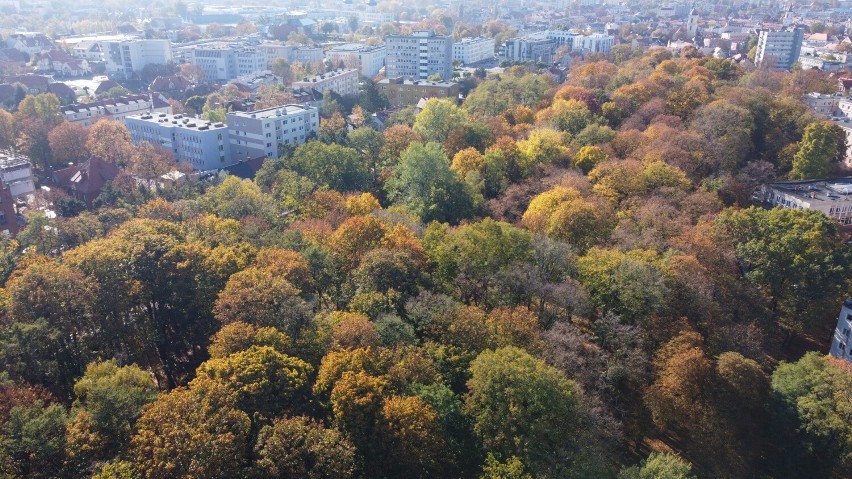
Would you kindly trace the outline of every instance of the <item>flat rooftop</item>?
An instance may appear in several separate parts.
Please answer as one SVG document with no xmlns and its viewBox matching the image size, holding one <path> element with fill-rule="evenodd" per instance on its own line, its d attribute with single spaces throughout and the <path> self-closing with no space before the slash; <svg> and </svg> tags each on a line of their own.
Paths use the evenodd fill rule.
<svg viewBox="0 0 852 479">
<path fill-rule="evenodd" d="M 0 169 L 5 170 L 12 170 L 24 167 L 30 167 L 31 165 L 29 158 L 10 149 L 0 149 Z"/>
<path fill-rule="evenodd" d="M 832 202 L 837 201 L 852 201 L 852 177 L 842 177 L 844 178 L 807 180 L 801 181 L 792 181 L 772 183 L 768 186 L 777 191 L 786 193 L 804 200 L 815 200 Z"/>
<path fill-rule="evenodd" d="M 254 119 L 259 118 L 271 118 L 281 116 L 300 114 L 312 111 L 317 111 L 317 108 L 292 104 L 288 104 L 270 108 L 248 112 L 230 112 L 226 115 L 241 118 L 250 118 Z"/>
<path fill-rule="evenodd" d="M 140 120 L 167 126 L 180 127 L 178 128 L 200 131 L 224 129 L 228 127 L 223 123 L 218 123 L 212 122 L 198 118 L 188 117 L 181 114 L 153 113 L 148 113 L 144 114 L 132 115 L 125 117 L 128 119 Z"/>
</svg>

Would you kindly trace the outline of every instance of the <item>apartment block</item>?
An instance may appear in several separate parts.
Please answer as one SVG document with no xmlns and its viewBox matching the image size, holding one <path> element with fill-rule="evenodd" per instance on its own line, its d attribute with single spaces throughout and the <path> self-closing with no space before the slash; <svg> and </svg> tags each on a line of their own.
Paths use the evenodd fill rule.
<svg viewBox="0 0 852 479">
<path fill-rule="evenodd" d="M 144 67 L 150 64 L 163 65 L 173 61 L 173 54 L 170 40 L 152 39 L 136 39 L 132 40 L 112 41 L 101 42 L 107 75 L 128 78 L 141 72 Z"/>
<path fill-rule="evenodd" d="M 438 82 L 419 80 L 408 80 L 400 78 L 394 79 L 384 79 L 377 83 L 378 89 L 386 95 L 392 107 L 400 107 L 417 105 L 420 100 L 433 98 L 446 99 L 452 100 L 457 102 L 459 93 L 459 84 L 454 82 Z"/>
<path fill-rule="evenodd" d="M 784 70 L 789 70 L 798 59 L 800 54 L 804 33 L 803 29 L 799 28 L 779 31 L 762 31 L 759 35 L 755 60 L 756 65 L 761 66 L 768 66 Z"/>
<path fill-rule="evenodd" d="M 493 38 L 481 37 L 475 38 L 463 38 L 461 41 L 453 43 L 453 60 L 466 65 L 473 64 L 494 58 L 495 54 L 495 43 Z"/>
<path fill-rule="evenodd" d="M 363 77 L 374 78 L 385 65 L 387 56 L 387 49 L 385 45 L 369 45 L 357 43 L 352 43 L 337 46 L 326 52 L 326 57 L 335 68 L 342 64 L 345 68 L 357 68 Z"/>
<path fill-rule="evenodd" d="M 292 82 L 292 88 L 297 89 L 311 90 L 312 89 L 322 93 L 329 90 L 342 96 L 354 96 L 358 94 L 359 86 L 359 70 L 353 69 L 342 69 L 333 71 L 296 81 Z"/>
<path fill-rule="evenodd" d="M 555 51 L 557 46 L 555 41 L 545 38 L 520 37 L 508 39 L 501 50 L 502 56 L 511 61 L 532 61 L 546 63 L 553 63 Z"/>
<path fill-rule="evenodd" d="M 430 31 L 417 31 L 410 35 L 389 35 L 385 37 L 385 41 L 387 49 L 386 74 L 387 78 L 405 78 L 425 80 L 433 74 L 439 74 L 444 80 L 452 78 L 452 38 L 447 36 L 439 36 Z"/>
<path fill-rule="evenodd" d="M 277 158 L 279 145 L 295 145 L 303 143 L 319 131 L 319 113 L 317 108 L 299 105 L 283 105 L 281 106 L 248 112 L 231 112 L 226 115 L 231 155 L 232 161 L 237 162 L 259 157 L 266 157 Z"/>
<path fill-rule="evenodd" d="M 145 141 L 172 151 L 177 161 L 190 164 L 195 170 L 204 171 L 219 169 L 233 164 L 228 141 L 228 129 L 224 123 L 214 123 L 199 119 L 187 117 L 179 114 L 175 115 L 161 113 L 128 116 L 125 121 L 134 143 Z"/>
<path fill-rule="evenodd" d="M 274 59 L 281 57 L 285 59 L 290 63 L 298 62 L 305 64 L 317 64 L 322 62 L 323 58 L 323 50 L 319 47 L 314 47 L 289 45 L 270 43 L 264 43 L 256 47 L 265 57 L 268 69 Z"/>
</svg>

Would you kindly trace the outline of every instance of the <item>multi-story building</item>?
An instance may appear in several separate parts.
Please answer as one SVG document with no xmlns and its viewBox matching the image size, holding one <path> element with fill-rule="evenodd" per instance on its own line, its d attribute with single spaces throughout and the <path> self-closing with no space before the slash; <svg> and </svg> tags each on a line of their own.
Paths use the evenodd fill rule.
<svg viewBox="0 0 852 479">
<path fill-rule="evenodd" d="M 610 51 L 614 45 L 616 39 L 611 35 L 597 33 L 586 35 L 578 32 L 557 30 L 550 30 L 536 35 L 551 40 L 559 47 L 564 45 L 568 46 L 571 51 L 594 53 L 605 53 Z"/>
<path fill-rule="evenodd" d="M 843 304 L 839 315 L 837 325 L 833 335 L 829 353 L 833 357 L 846 360 L 852 362 L 852 299 L 847 299 Z"/>
<path fill-rule="evenodd" d="M 452 38 L 447 36 L 439 36 L 430 31 L 417 31 L 410 35 L 389 35 L 385 37 L 387 51 L 386 74 L 387 78 L 396 78 L 400 77 L 424 80 L 436 73 L 446 80 L 452 78 Z"/>
<path fill-rule="evenodd" d="M 299 105 L 283 105 L 281 106 L 248 112 L 233 112 L 226 114 L 231 155 L 234 162 L 243 161 L 259 157 L 266 157 L 277 158 L 279 154 L 279 145 L 295 145 L 303 143 L 319 131 L 319 113 L 317 108 Z"/>
<path fill-rule="evenodd" d="M 385 45 L 369 45 L 357 43 L 350 43 L 337 46 L 326 52 L 326 57 L 333 67 L 338 67 L 342 64 L 346 68 L 358 68 L 363 77 L 374 78 L 385 65 L 387 56 L 387 50 Z"/>
<path fill-rule="evenodd" d="M 136 39 L 132 40 L 112 41 L 103 42 L 102 47 L 107 75 L 128 78 L 135 74 L 141 72 L 144 67 L 151 64 L 164 65 L 173 61 L 171 41 L 162 39 Z"/>
<path fill-rule="evenodd" d="M 172 151 L 177 161 L 190 164 L 195 170 L 204 171 L 219 169 L 233 164 L 228 141 L 228 129 L 224 123 L 214 123 L 199 119 L 187 117 L 179 114 L 175 115 L 161 113 L 128 116 L 125 121 L 134 143 L 146 141 Z"/>
<path fill-rule="evenodd" d="M 293 82 L 292 87 L 296 89 L 315 90 L 322 93 L 329 90 L 342 96 L 354 96 L 358 94 L 359 86 L 359 71 L 355 69 L 344 69 L 329 72 Z"/>
<path fill-rule="evenodd" d="M 269 68 L 269 63 L 266 52 L 259 48 L 231 44 L 217 43 L 194 47 L 191 51 L 188 58 L 188 62 L 201 68 L 204 72 L 206 82 L 227 82 L 239 77 L 247 76 Z"/>
<path fill-rule="evenodd" d="M 799 28 L 779 31 L 764 31 L 760 32 L 758 40 L 755 62 L 758 66 L 768 66 L 785 70 L 789 70 L 798 59 L 800 54 L 803 38 L 803 29 Z"/>
<path fill-rule="evenodd" d="M 845 59 L 841 61 L 838 59 L 826 59 L 819 56 L 807 55 L 801 54 L 798 59 L 802 70 L 807 70 L 816 69 L 824 71 L 839 71 L 847 66 Z"/>
<path fill-rule="evenodd" d="M 756 199 L 770 205 L 784 208 L 803 209 L 819 211 L 843 225 L 852 225 L 852 178 L 838 178 L 836 179 L 820 179 L 780 182 L 763 185 L 760 191 L 756 193 Z"/>
<path fill-rule="evenodd" d="M 279 57 L 285 58 L 290 63 L 297 62 L 307 64 L 317 64 L 322 62 L 323 58 L 323 50 L 319 47 L 315 47 L 279 44 L 273 43 L 264 43 L 255 47 L 265 55 L 268 69 L 272 61 Z"/>
<path fill-rule="evenodd" d="M 29 158 L 10 149 L 0 149 L 0 179 L 3 188 L 7 188 L 13 197 L 21 197 L 35 192 L 35 185 L 32 170 L 32 164 Z"/>
<path fill-rule="evenodd" d="M 819 114 L 831 117 L 832 116 L 836 116 L 839 110 L 839 102 L 845 98 L 837 94 L 831 95 L 814 92 L 805 95 L 804 100 L 811 110 Z"/>
<path fill-rule="evenodd" d="M 389 102 L 392 107 L 400 107 L 417 105 L 420 100 L 432 98 L 447 99 L 457 102 L 459 93 L 459 84 L 454 82 L 438 82 L 419 80 L 408 80 L 400 78 L 394 79 L 386 79 L 382 80 L 377 84 L 379 91 L 383 92 L 387 97 Z"/>
<path fill-rule="evenodd" d="M 475 38 L 463 38 L 461 41 L 453 43 L 453 60 L 468 65 L 491 59 L 495 57 L 495 43 L 493 38 L 481 37 Z"/>
<path fill-rule="evenodd" d="M 71 104 L 61 108 L 66 121 L 79 124 L 85 127 L 89 127 L 102 118 L 107 118 L 119 121 L 124 120 L 127 116 L 148 113 L 171 113 L 172 109 L 169 103 L 159 94 L 149 95 L 130 95 L 92 102 Z"/>
<path fill-rule="evenodd" d="M 532 61 L 546 63 L 553 63 L 555 50 L 557 46 L 555 41 L 547 38 L 518 37 L 507 40 L 501 50 L 502 56 L 511 61 Z"/>
</svg>

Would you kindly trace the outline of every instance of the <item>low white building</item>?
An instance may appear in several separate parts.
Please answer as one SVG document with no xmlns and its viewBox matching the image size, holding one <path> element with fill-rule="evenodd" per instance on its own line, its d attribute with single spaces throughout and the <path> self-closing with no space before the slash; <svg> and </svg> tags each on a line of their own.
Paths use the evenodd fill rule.
<svg viewBox="0 0 852 479">
<path fill-rule="evenodd" d="M 358 94 L 359 88 L 359 71 L 355 69 L 343 69 L 329 72 L 312 77 L 293 82 L 292 87 L 295 89 L 315 90 L 322 93 L 329 90 L 342 96 L 354 96 Z"/>
<path fill-rule="evenodd" d="M 344 68 L 356 68 L 360 70 L 360 74 L 365 77 L 374 78 L 385 65 L 387 56 L 387 50 L 385 45 L 369 45 L 357 43 L 350 43 L 337 46 L 326 52 L 326 57 L 333 67 L 339 67 L 342 63 Z"/>
<path fill-rule="evenodd" d="M 831 117 L 837 116 L 839 109 L 839 101 L 844 98 L 838 94 L 832 94 L 830 95 L 813 92 L 805 95 L 804 100 L 807 105 L 816 113 Z"/>
<path fill-rule="evenodd" d="M 219 169 L 233 164 L 228 143 L 228 129 L 224 123 L 214 123 L 196 118 L 162 113 L 127 116 L 125 121 L 134 143 L 145 141 L 172 151 L 177 161 L 190 164 L 195 170 L 204 171 Z"/>
<path fill-rule="evenodd" d="M 238 162 L 260 157 L 278 158 L 279 145 L 297 145 L 303 143 L 318 132 L 319 126 L 319 113 L 318 108 L 300 105 L 283 105 L 276 107 L 248 112 L 231 112 L 226 115 L 230 148 L 230 155 L 234 162 Z"/>
<path fill-rule="evenodd" d="M 843 304 L 839 315 L 837 325 L 833 335 L 829 353 L 833 357 L 846 360 L 852 362 L 852 332 L 852 299 L 847 299 Z"/>
<path fill-rule="evenodd" d="M 21 197 L 35 192 L 35 184 L 32 172 L 32 164 L 26 156 L 17 153 L 10 149 L 0 149 L 0 180 L 4 186 L 8 188 L 10 193 L 14 197 Z"/>
<path fill-rule="evenodd" d="M 481 37 L 476 38 L 463 38 L 461 41 L 453 43 L 453 60 L 461 63 L 467 65 L 476 63 L 495 58 L 495 43 L 493 38 Z"/>
<path fill-rule="evenodd" d="M 130 95 L 92 102 L 72 104 L 62 107 L 62 112 L 66 121 L 79 124 L 85 127 L 89 127 L 102 118 L 107 118 L 122 122 L 127 116 L 149 113 L 171 113 L 172 109 L 169 103 L 159 93 L 150 95 Z"/>
</svg>

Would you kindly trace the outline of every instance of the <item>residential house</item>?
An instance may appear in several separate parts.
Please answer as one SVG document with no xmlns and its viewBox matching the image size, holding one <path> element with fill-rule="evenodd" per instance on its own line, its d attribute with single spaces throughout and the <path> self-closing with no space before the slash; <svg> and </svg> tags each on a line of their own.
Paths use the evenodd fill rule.
<svg viewBox="0 0 852 479">
<path fill-rule="evenodd" d="M 64 51 L 58 50 L 52 50 L 48 52 L 42 53 L 36 64 L 37 71 L 48 72 L 61 76 L 79 77 L 90 73 L 91 71 L 87 60 L 74 57 Z"/>
<path fill-rule="evenodd" d="M 93 157 L 88 160 L 77 165 L 73 165 L 67 168 L 55 171 L 53 175 L 53 182 L 73 197 L 91 206 L 94 199 L 100 195 L 105 185 L 116 177 L 120 169 L 114 164 L 97 157 Z"/>
</svg>

